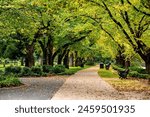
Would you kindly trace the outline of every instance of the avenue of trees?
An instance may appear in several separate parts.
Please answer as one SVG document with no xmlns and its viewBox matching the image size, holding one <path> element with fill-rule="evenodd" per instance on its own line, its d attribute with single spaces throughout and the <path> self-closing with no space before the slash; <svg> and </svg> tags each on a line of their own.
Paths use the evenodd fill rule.
<svg viewBox="0 0 150 117">
<path fill-rule="evenodd" d="M 67 68 L 69 68 L 69 60 L 72 66 L 84 66 L 85 62 L 90 61 L 94 61 L 98 60 L 101 61 L 101 58 L 108 58 L 125 67 L 129 67 L 134 60 L 140 60 L 145 63 L 146 71 L 150 74 L 150 5 L 149 0 L 80 0 L 0 0 L 0 56 L 1 60 L 8 58 L 12 60 L 19 60 L 23 62 L 27 67 L 31 67 L 35 65 L 35 60 L 41 59 L 43 65 L 54 65 L 55 63 L 59 64 L 63 64 Z"/>
</svg>

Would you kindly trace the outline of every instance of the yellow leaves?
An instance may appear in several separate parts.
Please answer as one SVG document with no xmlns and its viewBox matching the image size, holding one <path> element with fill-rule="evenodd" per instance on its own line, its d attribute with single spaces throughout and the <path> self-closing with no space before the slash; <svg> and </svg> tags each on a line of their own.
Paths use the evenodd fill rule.
<svg viewBox="0 0 150 117">
<path fill-rule="evenodd" d="M 114 5 L 114 8 L 119 11 L 121 10 L 126 11 L 128 11 L 130 9 L 130 5 L 126 3 L 126 4 L 123 5 L 121 4 Z"/>
<path fill-rule="evenodd" d="M 132 0 L 132 4 L 139 4 L 141 1 L 142 0 Z"/>
<path fill-rule="evenodd" d="M 137 80 L 126 79 L 124 80 L 113 78 L 111 78 L 107 79 L 109 78 L 105 79 L 108 83 L 110 83 L 113 87 L 119 91 L 150 91 L 150 86 L 148 86 L 145 84 L 144 84 Z"/>
</svg>

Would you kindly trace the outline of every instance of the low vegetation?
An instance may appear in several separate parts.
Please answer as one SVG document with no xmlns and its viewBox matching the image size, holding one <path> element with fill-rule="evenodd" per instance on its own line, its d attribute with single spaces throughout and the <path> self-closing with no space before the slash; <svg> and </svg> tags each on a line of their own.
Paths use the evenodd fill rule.
<svg viewBox="0 0 150 117">
<path fill-rule="evenodd" d="M 109 78 L 111 79 L 106 79 L 104 80 L 113 86 L 113 87 L 119 91 L 150 91 L 150 86 L 143 83 L 139 81 L 134 79 L 130 79 L 126 80 L 127 79 L 122 79 L 122 80 L 117 78 L 113 79 L 115 78 Z"/>
<path fill-rule="evenodd" d="M 70 75 L 74 74 L 78 71 L 89 67 L 90 66 L 86 66 L 82 68 L 83 67 L 71 67 L 68 69 L 67 69 L 62 65 L 57 65 L 53 67 L 54 66 L 43 65 L 45 66 L 35 66 L 30 68 L 28 67 L 18 67 L 10 66 L 5 68 L 5 72 L 3 73 L 3 71 L 0 71 L 0 73 L 6 74 L 13 74 L 13 75 L 21 77 L 26 76 L 45 76 L 58 74 L 59 75 Z"/>
<path fill-rule="evenodd" d="M 80 70 L 88 68 L 90 66 L 86 66 L 84 67 L 70 67 L 70 68 L 65 70 L 64 72 L 58 74 L 61 75 L 72 75 L 79 71 Z"/>
<path fill-rule="evenodd" d="M 150 74 L 147 73 L 145 69 L 137 67 L 138 66 L 131 66 L 133 67 L 129 67 L 129 72 L 128 76 L 131 77 L 139 78 L 144 79 L 150 79 Z M 117 71 L 122 71 L 126 69 L 124 68 L 122 68 L 116 65 L 112 65 L 112 68 Z"/>
<path fill-rule="evenodd" d="M 105 78 L 118 78 L 119 77 L 117 73 L 111 69 L 110 70 L 100 69 L 98 72 L 100 76 L 100 77 Z"/>
<path fill-rule="evenodd" d="M 19 79 L 13 76 L 2 76 L 4 75 L 0 76 L 0 88 L 4 87 L 8 87 L 17 86 L 21 85 L 21 83 Z"/>
<path fill-rule="evenodd" d="M 101 68 L 98 72 L 100 76 L 101 77 L 107 82 L 113 86 L 113 87 L 119 91 L 150 91 L 150 85 L 146 84 L 148 83 L 148 80 L 145 81 L 147 82 L 141 82 L 138 78 L 130 79 L 132 78 L 123 79 L 119 79 L 119 76 L 118 76 L 116 71 L 112 69 L 108 70 L 102 69 Z M 120 67 L 119 69 L 121 70 Z"/>
<path fill-rule="evenodd" d="M 59 75 L 70 75 L 74 74 L 78 71 L 89 67 L 90 66 L 85 66 L 84 68 L 78 67 L 71 67 L 68 69 L 67 69 L 62 65 L 57 65 L 53 67 L 48 65 L 43 65 L 45 66 L 36 66 L 29 68 L 31 67 L 27 67 L 13 66 L 9 66 L 4 69 L 4 71 L 2 70 L 0 70 L 0 88 L 3 87 L 8 87 L 17 86 L 21 85 L 21 83 L 17 77 L 22 77 L 27 76 L 25 77 L 31 76 L 38 77 L 43 76 L 56 75 L 54 74 Z"/>
</svg>

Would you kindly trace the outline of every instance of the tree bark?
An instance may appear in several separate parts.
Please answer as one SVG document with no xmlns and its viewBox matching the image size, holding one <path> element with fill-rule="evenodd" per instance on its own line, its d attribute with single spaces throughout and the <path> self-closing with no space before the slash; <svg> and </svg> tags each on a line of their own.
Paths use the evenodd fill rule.
<svg viewBox="0 0 150 117">
<path fill-rule="evenodd" d="M 73 52 L 70 56 L 70 66 L 72 66 L 73 68 L 74 64 L 74 55 Z"/>
<path fill-rule="evenodd" d="M 59 54 L 58 57 L 58 62 L 57 63 L 58 65 L 62 63 L 62 59 L 63 59 L 61 54 Z"/>
<path fill-rule="evenodd" d="M 69 50 L 68 50 L 64 58 L 63 63 L 65 67 L 69 69 Z"/>
<path fill-rule="evenodd" d="M 79 52 L 75 51 L 75 67 L 79 66 L 78 63 L 78 53 Z"/>
<path fill-rule="evenodd" d="M 53 53 L 53 40 L 52 36 L 49 36 L 48 43 L 47 48 L 48 46 L 48 64 L 52 66 L 53 66 L 54 62 Z"/>
<path fill-rule="evenodd" d="M 24 66 L 24 57 L 21 57 L 21 66 Z"/>
<path fill-rule="evenodd" d="M 44 48 L 44 51 L 42 48 L 43 52 L 43 65 L 48 65 L 48 53 L 47 48 Z"/>
<path fill-rule="evenodd" d="M 148 54 L 147 55 L 145 63 L 146 69 L 146 70 L 148 73 L 149 75 L 150 73 L 150 53 Z"/>
<path fill-rule="evenodd" d="M 33 54 L 34 52 L 34 44 L 30 44 L 32 45 L 27 45 L 26 48 L 27 52 L 25 58 L 25 66 L 30 67 L 34 66 L 35 63 Z"/>
<path fill-rule="evenodd" d="M 128 58 L 125 62 L 125 68 L 128 69 L 130 67 L 131 63 L 129 59 Z"/>
</svg>

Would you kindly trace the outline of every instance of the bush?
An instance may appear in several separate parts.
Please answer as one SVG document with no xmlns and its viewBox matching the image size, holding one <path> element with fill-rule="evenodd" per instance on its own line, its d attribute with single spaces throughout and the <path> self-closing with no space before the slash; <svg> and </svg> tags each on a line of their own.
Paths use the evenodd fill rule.
<svg viewBox="0 0 150 117">
<path fill-rule="evenodd" d="M 149 79 L 150 77 L 150 75 L 146 74 L 138 74 L 139 79 L 140 78 Z"/>
<path fill-rule="evenodd" d="M 143 74 L 139 73 L 136 71 L 131 71 L 133 72 L 129 72 L 129 76 L 132 77 L 141 78 L 145 79 L 150 78 L 150 75 L 148 74 Z"/>
<path fill-rule="evenodd" d="M 5 78 L 2 74 L 0 77 L 0 81 L 2 81 L 6 79 L 6 76 Z"/>
<path fill-rule="evenodd" d="M 132 77 L 138 77 L 138 72 L 136 71 L 131 71 L 130 73 L 129 71 L 129 76 Z"/>
<path fill-rule="evenodd" d="M 9 73 L 17 74 L 21 73 L 22 68 L 17 66 L 13 67 L 14 66 L 8 66 L 10 67 L 6 67 L 5 70 L 5 74 L 11 74 Z"/>
<path fill-rule="evenodd" d="M 33 75 L 35 74 L 35 76 L 42 75 L 42 68 L 40 67 L 35 66 L 31 67 L 32 76 Z"/>
<path fill-rule="evenodd" d="M 4 73 L 1 69 L 0 71 L 0 75 L 2 75 Z"/>
<path fill-rule="evenodd" d="M 5 70 L 5 74 L 10 74 L 12 71 L 12 66 L 8 66 L 10 67 L 6 67 Z"/>
<path fill-rule="evenodd" d="M 139 73 L 146 74 L 147 73 L 145 69 L 134 66 L 133 66 L 129 68 L 131 71 L 137 71 Z"/>
<path fill-rule="evenodd" d="M 22 70 L 21 76 L 30 76 L 31 74 L 31 68 L 27 67 L 23 67 Z"/>
<path fill-rule="evenodd" d="M 57 74 L 62 75 L 72 75 L 76 73 L 73 71 L 68 71 L 70 70 L 63 72 Z"/>
<path fill-rule="evenodd" d="M 86 65 L 90 65 L 91 66 L 95 65 L 94 61 L 88 61 L 87 60 Z"/>
<path fill-rule="evenodd" d="M 6 87 L 15 86 L 19 86 L 21 83 L 19 79 L 13 76 L 3 76 L 4 78 L 4 80 L 0 81 L 0 87 Z"/>
<path fill-rule="evenodd" d="M 48 73 L 53 73 L 53 66 L 48 65 L 44 65 L 43 67 L 42 65 L 43 71 L 43 72 Z"/>
<path fill-rule="evenodd" d="M 112 65 L 112 68 L 115 70 L 120 71 L 124 71 L 125 69 L 120 67 L 116 65 Z"/>
<path fill-rule="evenodd" d="M 57 74 L 60 73 L 65 72 L 65 67 L 62 65 L 55 65 L 57 66 L 53 67 L 53 72 Z"/>
<path fill-rule="evenodd" d="M 47 77 L 48 75 L 48 73 L 44 73 L 43 71 L 42 76 Z"/>
</svg>

